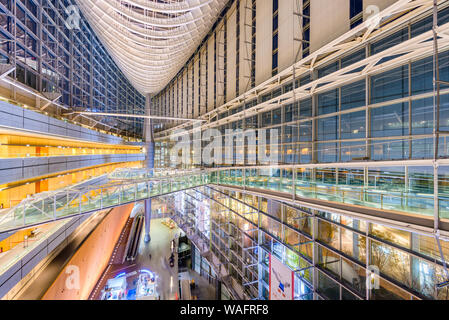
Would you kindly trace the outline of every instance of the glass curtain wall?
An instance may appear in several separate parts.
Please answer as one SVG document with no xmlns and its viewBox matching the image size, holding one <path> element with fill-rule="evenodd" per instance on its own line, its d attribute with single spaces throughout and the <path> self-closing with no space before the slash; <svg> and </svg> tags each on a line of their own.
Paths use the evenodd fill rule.
<svg viewBox="0 0 449 320">
<path fill-rule="evenodd" d="M 346 216 L 299 206 L 294 206 L 262 197 L 223 188 L 202 187 L 185 193 L 197 194 L 210 201 L 210 249 L 222 264 L 228 273 L 238 284 L 247 297 L 268 299 L 269 289 L 270 255 L 274 256 L 294 273 L 294 299 L 302 300 L 317 299 L 372 299 L 376 300 L 393 299 L 448 299 L 448 288 L 437 289 L 437 284 L 446 281 L 442 257 L 440 257 L 435 237 L 415 233 Z M 379 269 L 378 287 L 367 287 L 367 276 L 370 281 L 374 269 Z M 449 244 L 445 241 L 440 241 L 445 261 L 449 256 Z M 248 284 L 257 280 L 257 286 Z"/>
<path fill-rule="evenodd" d="M 145 97 L 134 88 L 117 66 L 98 39 L 80 12 L 79 28 L 75 27 L 69 27 L 71 16 L 78 8 L 74 0 L 0 0 L 0 63 L 12 64 L 16 69 L 11 75 L 15 80 L 43 94 L 55 92 L 62 94 L 58 101 L 61 105 L 81 111 L 144 114 L 145 102 Z M 121 134 L 137 137 L 141 138 L 143 125 L 142 119 L 128 119 L 106 118 L 101 120 L 104 124 L 114 127 L 118 127 Z"/>
</svg>

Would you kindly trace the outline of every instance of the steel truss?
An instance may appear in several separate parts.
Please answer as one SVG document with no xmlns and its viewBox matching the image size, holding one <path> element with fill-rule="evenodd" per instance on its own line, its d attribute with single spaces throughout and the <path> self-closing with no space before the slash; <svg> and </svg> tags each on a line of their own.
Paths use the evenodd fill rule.
<svg viewBox="0 0 449 320">
<path fill-rule="evenodd" d="M 87 19 L 111 55 L 124 73 L 140 92 L 152 93 L 160 91 L 176 74 L 181 67 L 195 50 L 209 30 L 225 5 L 224 1 L 212 0 L 193 1 L 189 0 L 173 3 L 157 3 L 149 1 L 133 0 L 120 1 L 112 0 L 105 1 L 81 0 L 76 0 Z"/>
<path fill-rule="evenodd" d="M 431 55 L 433 50 L 433 31 L 427 32 L 342 69 L 294 89 L 277 97 L 258 104 L 248 109 L 219 120 L 213 121 L 220 113 L 239 106 L 272 90 L 282 86 L 313 71 L 329 62 L 350 52 L 360 48 L 376 39 L 392 32 L 409 21 L 429 11 L 433 5 L 433 0 L 399 0 L 389 7 L 333 41 L 263 83 L 234 99 L 199 117 L 209 122 L 203 124 L 202 129 L 207 129 L 236 121 L 254 115 L 274 109 L 283 104 L 288 104 L 300 99 L 331 89 L 398 66 L 410 60 Z M 439 37 L 438 44 L 440 51 L 449 47 L 449 22 L 435 29 Z M 155 134 L 156 141 L 160 141 L 172 135 L 176 136 L 173 132 L 178 129 L 187 129 L 188 133 L 194 130 L 188 130 L 190 124 L 182 124 L 172 128 L 168 129 Z M 400 56 L 379 64 L 383 58 L 396 56 Z M 380 28 L 376 27 L 379 22 Z"/>
</svg>

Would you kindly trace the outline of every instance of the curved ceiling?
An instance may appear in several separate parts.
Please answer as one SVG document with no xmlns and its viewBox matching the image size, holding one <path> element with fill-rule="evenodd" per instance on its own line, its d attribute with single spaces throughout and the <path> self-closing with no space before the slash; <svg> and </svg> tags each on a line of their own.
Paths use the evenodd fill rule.
<svg viewBox="0 0 449 320">
<path fill-rule="evenodd" d="M 179 71 L 196 49 L 211 28 L 228 0 L 76 0 L 82 12 L 102 43 L 126 76 L 141 93 L 156 93 L 163 89 L 168 83 Z"/>
</svg>

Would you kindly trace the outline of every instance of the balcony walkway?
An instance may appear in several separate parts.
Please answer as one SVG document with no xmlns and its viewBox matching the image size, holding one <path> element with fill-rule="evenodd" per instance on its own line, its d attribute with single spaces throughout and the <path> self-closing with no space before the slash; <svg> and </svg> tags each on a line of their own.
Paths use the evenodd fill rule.
<svg viewBox="0 0 449 320">
<path fill-rule="evenodd" d="M 143 179 L 136 177 L 122 176 L 119 170 L 109 175 L 108 184 L 91 186 L 71 187 L 55 191 L 36 194 L 23 200 L 15 207 L 4 210 L 0 218 L 0 234 L 43 224 L 58 220 L 65 219 L 126 204 L 201 186 L 208 184 L 208 175 L 201 172 L 177 173 L 172 175 L 164 175 L 156 173 Z"/>
<path fill-rule="evenodd" d="M 393 190 L 367 184 L 362 186 L 311 181 L 295 175 L 285 177 L 266 174 L 267 170 L 276 172 L 276 169 L 255 169 L 219 168 L 204 170 L 152 170 L 128 168 L 121 168 L 108 175 L 108 183 L 100 186 L 71 187 L 57 191 L 35 194 L 0 215 L 0 234 L 92 212 L 202 186 L 211 184 L 275 196 L 281 199 L 302 202 L 343 211 L 385 219 L 392 219 L 401 223 L 410 223 L 430 229 L 433 227 L 435 196 L 430 193 L 409 192 Z M 438 201 L 439 205 L 440 228 L 449 232 L 449 195 L 440 189 Z"/>
</svg>

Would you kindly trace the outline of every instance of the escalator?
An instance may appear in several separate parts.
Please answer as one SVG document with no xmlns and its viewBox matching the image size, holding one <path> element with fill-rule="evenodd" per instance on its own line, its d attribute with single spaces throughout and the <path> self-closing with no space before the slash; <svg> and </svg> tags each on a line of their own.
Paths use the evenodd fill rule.
<svg viewBox="0 0 449 320">
<path fill-rule="evenodd" d="M 143 215 L 139 215 L 135 217 L 131 230 L 129 237 L 126 251 L 125 256 L 125 261 L 133 261 L 136 259 L 138 251 L 139 244 L 142 232 L 144 220 L 144 216 Z"/>
</svg>

